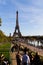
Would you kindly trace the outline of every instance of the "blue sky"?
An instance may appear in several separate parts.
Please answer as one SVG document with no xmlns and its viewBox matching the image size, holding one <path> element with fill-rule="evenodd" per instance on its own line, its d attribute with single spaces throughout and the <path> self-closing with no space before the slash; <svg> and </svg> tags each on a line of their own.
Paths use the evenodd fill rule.
<svg viewBox="0 0 43 65">
<path fill-rule="evenodd" d="M 24 34 L 24 36 L 31 35 L 43 35 L 43 0 L 0 0 L 0 18 L 2 18 L 2 26 L 0 28 L 6 35 L 9 35 L 10 32 L 13 36 L 13 34 L 15 29 L 16 19 L 16 12 L 18 9 L 19 15 L 19 22 L 20 30 L 23 36 Z"/>
</svg>

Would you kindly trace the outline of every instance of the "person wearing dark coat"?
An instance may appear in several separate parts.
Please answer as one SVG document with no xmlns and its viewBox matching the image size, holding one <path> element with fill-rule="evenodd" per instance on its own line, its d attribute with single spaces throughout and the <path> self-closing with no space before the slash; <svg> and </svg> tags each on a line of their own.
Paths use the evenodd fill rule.
<svg viewBox="0 0 43 65">
<path fill-rule="evenodd" d="M 20 65 L 21 63 L 21 61 L 19 51 L 18 51 L 16 55 L 16 57 L 17 65 Z"/>
<path fill-rule="evenodd" d="M 41 65 L 40 58 L 37 52 L 36 54 L 33 61 L 34 65 Z"/>
</svg>

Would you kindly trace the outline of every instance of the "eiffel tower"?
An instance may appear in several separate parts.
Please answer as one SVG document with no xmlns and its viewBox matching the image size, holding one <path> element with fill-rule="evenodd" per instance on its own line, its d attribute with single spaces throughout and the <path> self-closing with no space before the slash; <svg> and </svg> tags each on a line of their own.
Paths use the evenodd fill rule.
<svg viewBox="0 0 43 65">
<path fill-rule="evenodd" d="M 16 11 L 16 23 L 15 30 L 13 36 L 13 38 L 17 37 L 21 37 L 22 36 L 19 28 L 18 17 L 18 11 Z"/>
</svg>

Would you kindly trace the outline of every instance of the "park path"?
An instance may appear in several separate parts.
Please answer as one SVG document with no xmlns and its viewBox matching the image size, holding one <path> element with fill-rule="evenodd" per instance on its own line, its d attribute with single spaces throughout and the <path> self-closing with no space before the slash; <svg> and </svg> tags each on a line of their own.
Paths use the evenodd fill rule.
<svg viewBox="0 0 43 65">
<path fill-rule="evenodd" d="M 16 60 L 16 52 L 12 52 L 14 53 L 10 52 L 11 61 L 11 65 L 17 65 Z"/>
<path fill-rule="evenodd" d="M 14 53 L 10 52 L 11 64 L 12 65 L 17 65 L 16 60 L 16 52 L 12 52 Z M 11 43 L 11 48 L 15 45 Z"/>
<path fill-rule="evenodd" d="M 20 44 L 30 49 L 31 51 L 38 52 L 39 55 L 43 56 L 43 49 L 40 49 L 36 47 L 32 46 L 28 44 L 23 43 L 25 44 L 22 43 Z"/>
</svg>

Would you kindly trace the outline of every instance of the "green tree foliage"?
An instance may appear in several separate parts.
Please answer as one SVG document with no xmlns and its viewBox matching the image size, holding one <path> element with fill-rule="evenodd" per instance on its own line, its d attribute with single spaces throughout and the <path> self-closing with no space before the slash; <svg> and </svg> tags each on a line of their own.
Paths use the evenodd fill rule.
<svg viewBox="0 0 43 65">
<path fill-rule="evenodd" d="M 0 43 L 11 42 L 12 37 L 8 36 L 6 36 L 0 29 Z"/>
<path fill-rule="evenodd" d="M 2 42 L 6 42 L 7 40 L 7 38 L 1 30 L 0 31 L 0 44 Z"/>
</svg>

